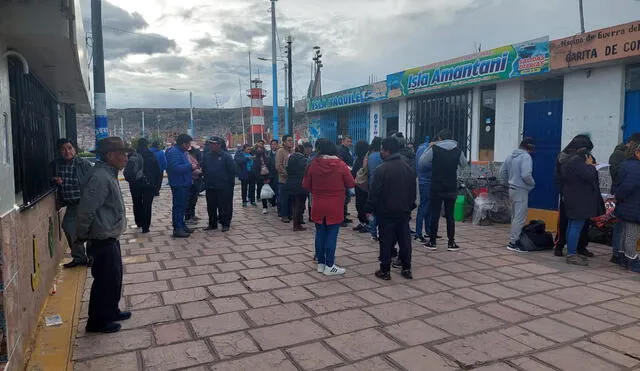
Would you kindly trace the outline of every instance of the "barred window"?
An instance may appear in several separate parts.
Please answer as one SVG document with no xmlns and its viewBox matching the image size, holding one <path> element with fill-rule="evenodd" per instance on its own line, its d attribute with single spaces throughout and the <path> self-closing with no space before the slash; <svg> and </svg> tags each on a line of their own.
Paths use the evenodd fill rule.
<svg viewBox="0 0 640 371">
<path fill-rule="evenodd" d="M 57 103 L 54 97 L 32 73 L 25 76 L 22 63 L 17 59 L 8 57 L 13 148 L 14 177 L 16 197 L 16 203 L 23 208 L 29 208 L 52 191 L 50 163 L 55 157 L 55 143 L 59 139 Z"/>
</svg>

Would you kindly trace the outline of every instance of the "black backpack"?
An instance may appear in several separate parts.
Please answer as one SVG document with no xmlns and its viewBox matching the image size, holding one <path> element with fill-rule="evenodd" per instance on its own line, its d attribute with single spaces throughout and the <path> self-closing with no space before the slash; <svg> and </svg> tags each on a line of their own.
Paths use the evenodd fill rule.
<svg viewBox="0 0 640 371">
<path fill-rule="evenodd" d="M 549 232 L 546 231 L 546 225 L 544 221 L 538 220 L 534 220 L 524 227 L 523 227 L 520 238 L 517 244 L 522 250 L 529 251 L 540 251 L 553 249 L 554 243 L 553 235 Z"/>
<path fill-rule="evenodd" d="M 127 164 L 125 168 L 123 173 L 124 177 L 127 182 L 132 183 L 136 182 L 144 178 L 144 162 L 142 157 L 138 152 L 134 152 L 129 155 Z"/>
</svg>

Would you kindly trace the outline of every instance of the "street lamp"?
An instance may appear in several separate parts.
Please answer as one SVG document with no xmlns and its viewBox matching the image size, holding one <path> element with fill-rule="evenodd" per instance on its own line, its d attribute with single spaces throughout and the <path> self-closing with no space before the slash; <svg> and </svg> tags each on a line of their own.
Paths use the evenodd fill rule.
<svg viewBox="0 0 640 371">
<path fill-rule="evenodd" d="M 273 134 L 276 139 L 279 133 L 278 112 L 278 99 L 277 76 L 277 51 L 276 28 L 276 9 L 275 5 L 277 0 L 271 0 L 271 15 L 272 37 L 272 69 L 273 91 Z"/>
<path fill-rule="evenodd" d="M 189 135 L 193 138 L 195 138 L 195 127 L 193 115 L 193 96 L 192 91 L 185 89 L 181 89 L 171 88 L 168 90 L 177 91 L 188 91 L 189 93 L 190 114 L 190 116 Z"/>
<path fill-rule="evenodd" d="M 277 61 L 283 62 L 284 66 L 285 95 L 285 134 L 289 134 L 290 123 L 290 119 L 287 93 L 289 84 L 291 83 L 288 78 L 288 66 L 285 60 L 280 58 L 276 58 L 276 62 Z M 257 57 L 258 60 L 268 62 L 272 62 L 274 58 Z M 278 110 L 277 104 L 274 105 L 274 110 Z M 278 128 L 277 126 L 274 126 L 274 134 Z M 277 99 L 277 94 L 274 94 L 274 100 Z"/>
</svg>

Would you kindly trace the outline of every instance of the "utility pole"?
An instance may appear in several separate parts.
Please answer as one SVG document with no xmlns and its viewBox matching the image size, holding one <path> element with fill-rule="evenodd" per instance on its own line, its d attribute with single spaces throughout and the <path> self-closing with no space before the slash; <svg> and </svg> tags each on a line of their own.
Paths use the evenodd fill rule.
<svg viewBox="0 0 640 371">
<path fill-rule="evenodd" d="M 285 95 L 284 99 L 285 101 L 285 105 L 284 134 L 289 134 L 289 121 L 288 96 L 288 87 L 289 83 L 288 78 L 288 64 L 284 64 L 284 89 Z"/>
<path fill-rule="evenodd" d="M 145 136 L 145 116 L 144 111 L 142 111 L 142 115 L 141 120 L 142 118 L 141 138 L 144 138 Z"/>
<path fill-rule="evenodd" d="M 96 148 L 99 141 L 109 136 L 106 102 L 106 91 L 105 84 L 104 61 L 103 38 L 102 27 L 102 4 L 101 0 L 91 0 L 91 18 L 92 28 L 93 50 L 93 67 L 94 89 L 94 105 L 95 109 L 94 116 Z"/>
<path fill-rule="evenodd" d="M 273 90 L 272 94 L 273 96 L 273 134 L 274 138 L 278 138 L 279 133 L 278 112 L 278 85 L 277 81 L 278 77 L 277 75 L 278 71 L 277 66 L 277 47 L 276 24 L 276 9 L 275 5 L 277 0 L 271 0 L 272 7 L 271 5 L 272 47 L 272 68 Z"/>
<path fill-rule="evenodd" d="M 245 124 L 244 119 L 243 97 L 241 85 L 241 79 L 239 76 L 239 87 L 240 101 L 241 119 L 242 127 L 242 131 L 243 143 L 246 142 Z"/>
<path fill-rule="evenodd" d="M 124 141 L 125 138 L 124 129 L 123 118 L 122 116 L 120 119 L 121 136 Z"/>
<path fill-rule="evenodd" d="M 194 139 L 195 139 L 195 125 L 193 115 L 193 96 L 192 91 L 189 92 L 190 110 L 190 126 L 189 131 L 190 131 L 189 135 Z"/>
<path fill-rule="evenodd" d="M 161 116 L 157 115 L 157 137 L 160 138 L 160 117 Z"/>
<path fill-rule="evenodd" d="M 579 0 L 579 7 L 580 17 L 581 33 L 583 34 L 585 33 L 584 16 L 583 4 L 583 0 Z"/>
<path fill-rule="evenodd" d="M 292 78 L 292 44 L 293 40 L 290 34 L 287 39 L 288 75 L 287 82 L 288 80 L 288 115 L 289 119 L 286 124 L 287 126 L 285 132 L 291 134 L 293 130 L 294 115 L 293 98 L 293 91 L 292 87 L 293 83 Z"/>
</svg>

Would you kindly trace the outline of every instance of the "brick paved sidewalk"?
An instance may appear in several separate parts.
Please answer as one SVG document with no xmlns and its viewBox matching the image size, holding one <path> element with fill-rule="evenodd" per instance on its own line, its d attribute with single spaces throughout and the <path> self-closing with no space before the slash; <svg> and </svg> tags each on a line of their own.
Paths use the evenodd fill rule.
<svg viewBox="0 0 640 371">
<path fill-rule="evenodd" d="M 188 240 L 171 239 L 169 190 L 163 189 L 161 198 L 156 200 L 152 233 L 140 236 L 131 229 L 122 240 L 125 286 L 122 307 L 133 310 L 133 319 L 123 322 L 122 332 L 106 335 L 86 335 L 84 331 L 91 278 L 87 279 L 79 330 L 74 349 L 75 370 L 279 370 L 450 370 L 467 369 L 504 371 L 511 370 L 611 370 L 640 368 L 640 276 L 622 270 L 607 263 L 609 251 L 604 247 L 592 248 L 597 255 L 587 268 L 568 266 L 549 252 L 518 254 L 504 249 L 507 233 L 506 226 L 481 227 L 459 223 L 456 241 L 464 248 L 459 252 L 429 252 L 414 244 L 413 271 L 415 279 L 409 282 L 393 271 L 391 282 L 383 282 L 372 276 L 377 267 L 377 247 L 366 234 L 355 233 L 349 228 L 341 229 L 336 262 L 348 270 L 342 277 L 326 277 L 316 272 L 313 263 L 313 226 L 307 232 L 291 232 L 292 224 L 282 224 L 272 211 L 263 217 L 260 208 L 243 208 L 236 201 L 230 233 L 196 231 Z M 199 199 L 198 216 L 206 217 L 204 197 Z"/>
</svg>

